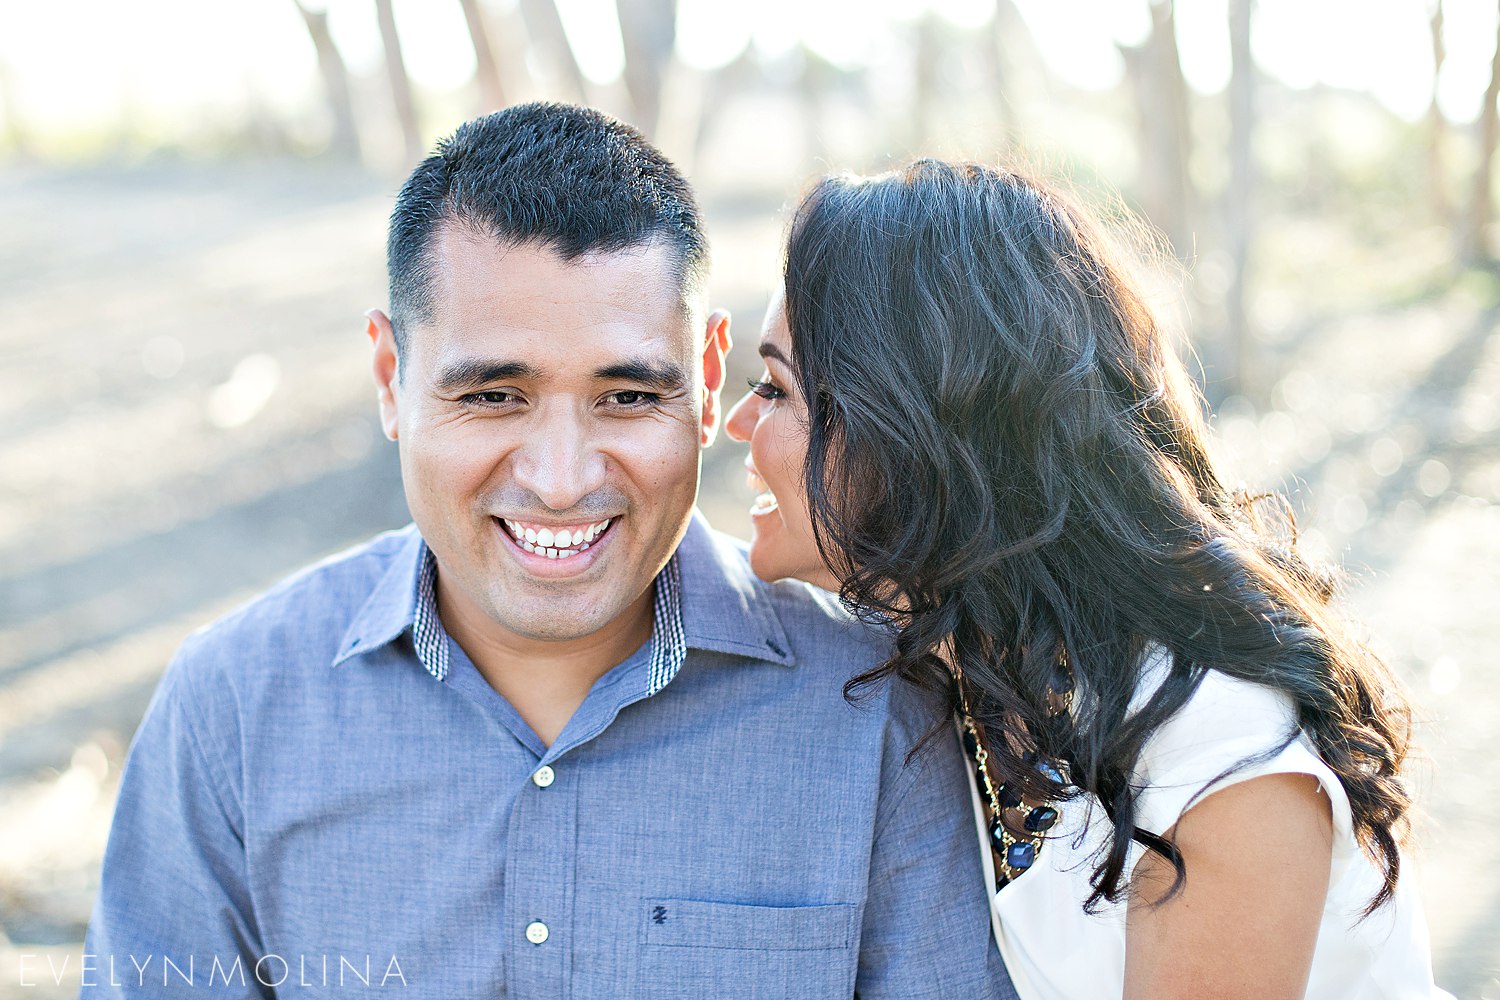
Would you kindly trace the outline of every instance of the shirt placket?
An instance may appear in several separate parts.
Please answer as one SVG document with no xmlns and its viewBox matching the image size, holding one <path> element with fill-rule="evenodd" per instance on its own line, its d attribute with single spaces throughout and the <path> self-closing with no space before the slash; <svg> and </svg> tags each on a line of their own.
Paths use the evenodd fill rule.
<svg viewBox="0 0 1500 1000">
<path fill-rule="evenodd" d="M 567 997 L 572 952 L 577 945 L 572 939 L 574 885 L 577 855 L 578 776 L 574 758 L 563 757 L 539 764 L 516 799 L 508 820 L 505 919 L 508 988 L 510 995 L 520 997 Z"/>
</svg>

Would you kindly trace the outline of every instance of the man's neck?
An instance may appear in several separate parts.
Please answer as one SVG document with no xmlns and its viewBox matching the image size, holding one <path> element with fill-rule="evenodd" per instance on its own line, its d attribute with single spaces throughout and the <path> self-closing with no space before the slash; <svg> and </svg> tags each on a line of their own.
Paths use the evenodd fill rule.
<svg viewBox="0 0 1500 1000">
<path fill-rule="evenodd" d="M 505 698 L 544 743 L 550 747 L 598 679 L 635 652 L 652 634 L 655 586 L 651 586 L 616 619 L 594 633 L 565 641 L 540 639 L 518 635 L 498 626 L 493 620 L 444 588 L 440 574 L 436 591 L 439 615 L 448 634 L 463 650 L 489 685 Z"/>
</svg>

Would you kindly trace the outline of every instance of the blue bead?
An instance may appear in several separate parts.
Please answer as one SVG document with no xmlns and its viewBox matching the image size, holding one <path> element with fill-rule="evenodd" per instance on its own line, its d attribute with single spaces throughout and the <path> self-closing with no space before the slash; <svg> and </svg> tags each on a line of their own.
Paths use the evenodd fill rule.
<svg viewBox="0 0 1500 1000">
<path fill-rule="evenodd" d="M 978 743 L 976 738 L 973 733 L 965 729 L 962 734 L 963 745 L 970 757 L 977 757 L 978 753 Z"/>
<path fill-rule="evenodd" d="M 1044 832 L 1050 829 L 1056 822 L 1059 817 L 1059 812 L 1054 807 L 1040 806 L 1031 810 L 1024 819 L 1024 826 L 1027 831 L 1034 833 Z"/>
<path fill-rule="evenodd" d="M 1035 846 L 1028 842 L 1019 842 L 1011 845 L 1006 854 L 1006 862 L 1012 869 L 1021 870 L 1029 868 L 1035 860 Z"/>
</svg>

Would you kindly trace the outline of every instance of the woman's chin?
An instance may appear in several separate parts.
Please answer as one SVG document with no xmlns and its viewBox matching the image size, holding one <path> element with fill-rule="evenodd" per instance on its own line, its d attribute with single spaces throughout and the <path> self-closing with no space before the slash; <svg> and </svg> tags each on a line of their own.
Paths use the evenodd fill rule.
<svg viewBox="0 0 1500 1000">
<path fill-rule="evenodd" d="M 841 582 L 824 566 L 820 565 L 815 568 L 811 568 L 795 575 L 795 578 L 821 589 L 837 594 L 841 586 Z"/>
<path fill-rule="evenodd" d="M 837 592 L 840 581 L 820 562 L 809 564 L 804 554 L 784 551 L 784 546 L 777 545 L 771 539 L 765 538 L 757 531 L 753 535 L 749 553 L 750 567 L 757 577 L 767 582 L 795 579 L 829 591 Z"/>
<path fill-rule="evenodd" d="M 750 567 L 757 577 L 766 582 L 775 582 L 786 577 L 786 573 L 780 571 L 783 561 L 778 559 L 774 551 L 768 551 L 771 547 L 765 544 L 758 531 L 753 534 L 748 555 Z"/>
</svg>

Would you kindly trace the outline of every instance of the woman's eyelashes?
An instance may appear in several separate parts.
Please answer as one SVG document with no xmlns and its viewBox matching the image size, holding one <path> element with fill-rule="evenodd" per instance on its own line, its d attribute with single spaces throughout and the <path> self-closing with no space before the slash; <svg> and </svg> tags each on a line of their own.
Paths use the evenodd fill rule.
<svg viewBox="0 0 1500 1000">
<path fill-rule="evenodd" d="M 774 384 L 768 376 L 761 379 L 749 379 L 748 384 L 751 392 L 765 400 L 775 400 L 785 397 L 785 392 Z"/>
</svg>

